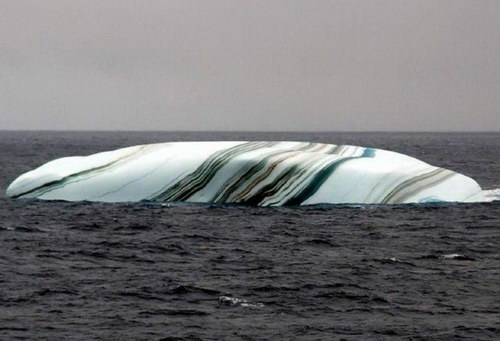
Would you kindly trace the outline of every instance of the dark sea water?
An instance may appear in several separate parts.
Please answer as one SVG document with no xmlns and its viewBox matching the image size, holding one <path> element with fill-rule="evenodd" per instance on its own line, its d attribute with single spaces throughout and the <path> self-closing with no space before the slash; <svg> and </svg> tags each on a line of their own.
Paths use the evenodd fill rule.
<svg viewBox="0 0 500 341">
<path fill-rule="evenodd" d="M 298 140 L 377 147 L 409 154 L 435 165 L 451 169 L 475 178 L 485 190 L 500 188 L 500 134 L 266 133 L 52 132 L 0 132 L 0 339 L 75 340 L 362 340 L 500 340 L 500 203 L 375 206 L 320 206 L 301 208 L 271 208 L 191 206 L 186 205 L 77 203 L 10 200 L 5 198 L 5 189 L 15 177 L 54 158 L 92 153 L 142 143 L 187 140 Z"/>
</svg>

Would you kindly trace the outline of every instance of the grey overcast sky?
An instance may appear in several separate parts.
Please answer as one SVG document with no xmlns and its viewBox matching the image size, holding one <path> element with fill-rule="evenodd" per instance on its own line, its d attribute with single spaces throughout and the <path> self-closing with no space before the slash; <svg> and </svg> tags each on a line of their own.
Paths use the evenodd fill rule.
<svg viewBox="0 0 500 341">
<path fill-rule="evenodd" d="M 268 1 L 250 0 L 213 1 L 83 0 L 0 0 L 0 129 L 163 130 L 434 131 L 500 131 L 500 0 L 471 0 L 393 0 Z"/>
</svg>

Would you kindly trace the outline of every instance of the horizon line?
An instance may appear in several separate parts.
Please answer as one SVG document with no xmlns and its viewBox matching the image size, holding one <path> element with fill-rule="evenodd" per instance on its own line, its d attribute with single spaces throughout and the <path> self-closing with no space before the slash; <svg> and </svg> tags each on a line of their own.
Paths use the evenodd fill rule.
<svg viewBox="0 0 500 341">
<path fill-rule="evenodd" d="M 118 132 L 138 132 L 183 133 L 244 133 L 500 133 L 500 130 L 493 130 L 489 131 L 485 130 L 408 130 L 185 130 L 181 129 L 169 130 L 137 130 L 119 129 L 115 130 L 101 129 L 0 129 L 0 132 L 101 132 L 105 133 Z"/>
</svg>

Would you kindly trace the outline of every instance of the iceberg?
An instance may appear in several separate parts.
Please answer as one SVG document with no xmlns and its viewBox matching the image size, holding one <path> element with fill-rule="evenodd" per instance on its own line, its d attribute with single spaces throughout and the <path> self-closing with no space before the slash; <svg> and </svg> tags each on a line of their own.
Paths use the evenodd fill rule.
<svg viewBox="0 0 500 341">
<path fill-rule="evenodd" d="M 18 177 L 8 188 L 6 193 L 9 198 L 30 198 L 48 200 L 117 202 L 133 202 L 142 201 L 223 204 L 238 204 L 258 206 L 292 206 L 322 204 L 389 204 L 447 202 L 475 202 L 484 200 L 483 191 L 476 181 L 469 177 L 450 170 L 433 166 L 415 158 L 391 151 L 347 145 L 338 145 L 306 142 L 266 141 L 219 141 L 215 142 L 177 142 L 140 145 L 84 156 L 65 157 L 51 161 Z"/>
</svg>

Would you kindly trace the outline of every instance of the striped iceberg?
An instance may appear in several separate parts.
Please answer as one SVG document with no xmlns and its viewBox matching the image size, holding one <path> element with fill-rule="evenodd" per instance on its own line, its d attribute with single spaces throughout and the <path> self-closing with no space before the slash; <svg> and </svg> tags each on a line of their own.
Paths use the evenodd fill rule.
<svg viewBox="0 0 500 341">
<path fill-rule="evenodd" d="M 212 203 L 217 204 L 233 203 L 260 206 L 291 206 L 327 203 L 385 204 L 420 203 L 439 201 L 458 202 L 471 202 L 484 200 L 483 192 L 477 182 L 466 176 L 446 169 L 433 166 L 412 157 L 390 151 L 356 146 L 301 142 L 272 142 L 221 141 L 217 142 L 176 142 L 135 146 L 81 157 L 65 157 L 47 163 L 18 177 L 7 189 L 7 196 L 14 198 L 34 198 L 48 200 L 124 202 L 148 200 L 162 202 Z"/>
</svg>

